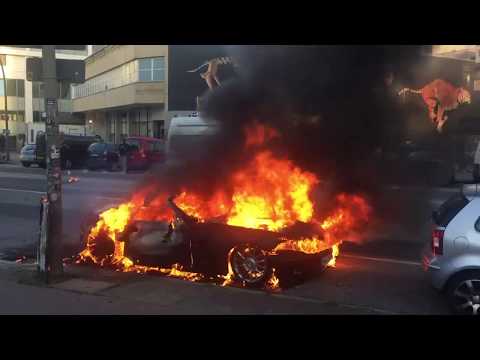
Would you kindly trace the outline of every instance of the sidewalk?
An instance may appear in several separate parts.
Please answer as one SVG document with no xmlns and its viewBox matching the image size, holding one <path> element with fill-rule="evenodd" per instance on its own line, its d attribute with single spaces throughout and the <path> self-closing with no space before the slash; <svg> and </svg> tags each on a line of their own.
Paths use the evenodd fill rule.
<svg viewBox="0 0 480 360">
<path fill-rule="evenodd" d="M 178 279 L 155 276 L 122 273 L 95 268 L 74 265 L 66 266 L 64 279 L 53 284 L 45 285 L 36 279 L 36 264 L 22 264 L 0 261 L 0 314 L 50 314 L 77 315 L 81 314 L 102 315 L 120 314 L 165 315 L 227 315 L 250 314 L 377 314 L 372 310 L 309 299 L 303 299 L 282 294 L 271 294 L 261 291 L 256 291 L 230 287 L 222 287 L 206 283 L 194 283 Z"/>
<path fill-rule="evenodd" d="M 20 164 L 19 153 L 15 151 L 11 151 L 9 155 L 10 155 L 10 161 L 8 162 L 6 162 L 5 157 L 6 156 L 4 152 L 0 153 L 0 164 L 17 165 L 19 165 Z"/>
</svg>

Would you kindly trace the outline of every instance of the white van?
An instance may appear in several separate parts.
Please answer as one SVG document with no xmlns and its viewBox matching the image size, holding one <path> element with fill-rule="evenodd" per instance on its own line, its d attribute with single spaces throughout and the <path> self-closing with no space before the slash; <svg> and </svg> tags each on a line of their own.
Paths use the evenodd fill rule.
<svg viewBox="0 0 480 360">
<path fill-rule="evenodd" d="M 167 137 L 166 149 L 167 161 L 170 164 L 178 164 L 183 159 L 190 158 L 188 159 L 200 158 L 203 154 L 210 137 L 219 133 L 220 128 L 220 124 L 215 121 L 205 119 L 199 116 L 188 116 L 184 117 L 175 117 L 171 119 Z"/>
</svg>

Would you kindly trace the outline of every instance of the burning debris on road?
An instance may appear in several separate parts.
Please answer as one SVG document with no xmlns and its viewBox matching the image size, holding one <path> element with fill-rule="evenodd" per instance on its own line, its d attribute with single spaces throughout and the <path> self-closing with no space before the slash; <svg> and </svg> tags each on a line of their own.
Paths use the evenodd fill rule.
<svg viewBox="0 0 480 360">
<path fill-rule="evenodd" d="M 70 176 L 69 177 L 67 181 L 69 184 L 78 182 L 79 180 L 79 178 L 78 177 Z"/>
</svg>

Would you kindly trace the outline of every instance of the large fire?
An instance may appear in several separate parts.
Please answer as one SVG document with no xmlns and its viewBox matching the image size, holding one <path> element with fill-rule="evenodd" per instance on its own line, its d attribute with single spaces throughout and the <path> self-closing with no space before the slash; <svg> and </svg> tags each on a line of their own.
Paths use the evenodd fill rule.
<svg viewBox="0 0 480 360">
<path fill-rule="evenodd" d="M 286 239 L 274 249 L 273 253 L 284 250 L 297 251 L 312 254 L 331 249 L 333 258 L 328 265 L 334 266 L 341 242 L 361 232 L 361 226 L 367 222 L 371 212 L 371 208 L 365 199 L 358 195 L 341 194 L 337 196 L 335 205 L 330 214 L 323 218 L 316 216 L 314 203 L 312 199 L 312 191 L 320 182 L 316 175 L 301 169 L 288 159 L 275 156 L 271 151 L 261 146 L 266 142 L 280 136 L 277 131 L 257 123 L 252 127 L 246 129 L 246 147 L 255 148 L 250 162 L 225 179 L 225 189 L 219 189 L 209 196 L 194 193 L 184 188 L 175 199 L 176 205 L 186 213 L 202 222 L 221 217 L 226 224 L 250 228 L 279 232 L 298 222 L 313 224 L 318 230 L 318 234 L 307 238 Z M 201 274 L 184 272 L 180 266 L 176 265 L 169 269 L 150 267 L 134 264 L 132 260 L 125 256 L 124 242 L 120 240 L 130 222 L 138 220 L 155 220 L 172 221 L 174 217 L 173 211 L 167 206 L 167 193 L 157 194 L 158 189 L 153 185 L 135 193 L 129 201 L 100 214 L 98 222 L 89 232 L 86 249 L 81 252 L 79 261 L 90 260 L 99 265 L 109 263 L 124 271 L 133 271 L 141 273 L 156 271 L 172 276 L 177 276 L 194 281 L 202 278 Z M 114 244 L 114 252 L 107 258 L 99 258 L 94 256 L 92 251 L 100 234 L 106 235 Z M 274 272 L 268 283 L 272 288 L 278 287 L 278 281 Z M 228 274 L 223 276 L 224 284 L 231 283 L 232 275 L 230 269 Z"/>
</svg>

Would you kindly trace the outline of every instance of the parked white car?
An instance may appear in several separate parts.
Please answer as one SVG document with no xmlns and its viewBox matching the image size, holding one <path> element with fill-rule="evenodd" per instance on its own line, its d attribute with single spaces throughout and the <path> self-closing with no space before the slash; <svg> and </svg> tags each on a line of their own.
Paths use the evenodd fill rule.
<svg viewBox="0 0 480 360">
<path fill-rule="evenodd" d="M 26 145 L 21 149 L 20 156 L 20 160 L 21 164 L 25 167 L 29 167 L 32 164 L 36 164 L 36 147 L 35 143 L 30 145 Z"/>
<path fill-rule="evenodd" d="M 435 225 L 432 231 L 432 237 L 424 250 L 423 257 L 424 268 L 430 273 L 433 286 L 445 294 L 453 312 L 459 314 L 465 314 L 480 315 L 480 184 L 464 185 L 461 191 L 442 204 L 438 210 L 434 212 L 433 217 Z"/>
</svg>

